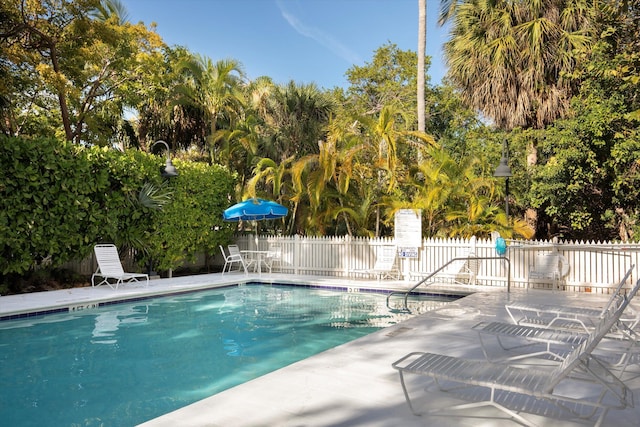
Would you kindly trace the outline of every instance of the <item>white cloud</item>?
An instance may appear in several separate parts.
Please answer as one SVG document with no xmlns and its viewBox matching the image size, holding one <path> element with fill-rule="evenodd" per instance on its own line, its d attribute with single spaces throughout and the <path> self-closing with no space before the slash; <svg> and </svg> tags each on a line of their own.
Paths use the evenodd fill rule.
<svg viewBox="0 0 640 427">
<path fill-rule="evenodd" d="M 281 0 L 277 0 L 276 2 L 283 17 L 292 28 L 298 33 L 303 36 L 311 39 L 325 47 L 337 56 L 343 59 L 350 64 L 354 64 L 362 62 L 358 54 L 354 52 L 330 35 L 319 29 L 310 26 L 302 22 L 293 14 L 286 10 Z"/>
</svg>

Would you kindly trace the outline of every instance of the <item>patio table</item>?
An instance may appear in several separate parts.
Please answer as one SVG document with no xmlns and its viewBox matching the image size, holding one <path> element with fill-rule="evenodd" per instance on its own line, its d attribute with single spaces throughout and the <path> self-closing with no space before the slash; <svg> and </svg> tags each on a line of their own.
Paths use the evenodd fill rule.
<svg viewBox="0 0 640 427">
<path fill-rule="evenodd" d="M 245 257 L 247 261 L 247 268 L 253 265 L 254 271 L 261 275 L 263 264 L 270 272 L 270 267 L 266 260 L 271 251 L 257 250 L 242 250 L 241 252 Z"/>
</svg>

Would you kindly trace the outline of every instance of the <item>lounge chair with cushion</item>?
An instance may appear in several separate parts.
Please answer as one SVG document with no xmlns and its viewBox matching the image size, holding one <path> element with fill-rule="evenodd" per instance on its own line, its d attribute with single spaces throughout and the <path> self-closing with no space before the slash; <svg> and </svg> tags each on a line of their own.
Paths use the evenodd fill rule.
<svg viewBox="0 0 640 427">
<path fill-rule="evenodd" d="M 116 246 L 112 244 L 102 244 L 94 246 L 94 251 L 98 267 L 96 271 L 91 278 L 92 286 L 98 286 L 106 284 L 113 289 L 116 290 L 120 284 L 127 282 L 136 282 L 140 279 L 146 279 L 146 286 L 148 286 L 149 280 L 148 274 L 136 273 L 128 273 L 124 271 Z M 103 279 L 95 284 L 95 279 L 100 277 Z"/>
<path fill-rule="evenodd" d="M 442 391 L 450 391 L 470 403 L 448 407 L 443 410 L 457 410 L 490 406 L 497 408 L 524 425 L 534 425 L 531 421 L 522 416 L 522 412 L 537 414 L 543 413 L 548 417 L 561 418 L 566 417 L 588 419 L 597 417 L 596 425 L 601 425 L 610 409 L 622 409 L 634 406 L 632 391 L 596 357 L 592 353 L 617 322 L 640 286 L 640 280 L 628 296 L 619 296 L 620 303 L 606 313 L 582 343 L 574 348 L 561 363 L 547 367 L 521 367 L 504 363 L 494 363 L 484 360 L 473 360 L 445 355 L 423 352 L 412 352 L 393 363 L 392 367 L 399 372 L 400 380 L 408 406 L 415 415 L 420 415 L 412 403 L 405 378 L 406 373 L 431 377 Z M 440 413 L 444 408 L 436 408 L 429 413 Z M 488 391 L 480 394 L 479 389 Z M 450 389 L 444 385 L 454 385 Z"/>
</svg>

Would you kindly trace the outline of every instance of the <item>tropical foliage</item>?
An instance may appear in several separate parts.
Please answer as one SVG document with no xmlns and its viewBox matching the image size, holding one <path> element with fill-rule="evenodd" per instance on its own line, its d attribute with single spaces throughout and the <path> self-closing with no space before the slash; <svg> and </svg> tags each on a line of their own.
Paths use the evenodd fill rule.
<svg viewBox="0 0 640 427">
<path fill-rule="evenodd" d="M 163 159 L 135 150 L 123 152 L 98 147 L 86 148 L 52 139 L 3 138 L 0 153 L 0 166 L 8 175 L 0 185 L 0 254 L 0 278 L 13 274 L 22 274 L 41 266 L 58 266 L 70 260 L 82 259 L 89 255 L 95 243 L 114 243 L 121 249 L 134 249 L 140 269 L 150 265 L 163 271 L 180 266 L 200 253 L 213 254 L 218 245 L 228 242 L 233 230 L 230 224 L 223 223 L 221 212 L 228 205 L 233 189 L 234 177 L 222 167 L 196 163 L 177 163 L 181 176 L 164 183 L 157 170 Z"/>
<path fill-rule="evenodd" d="M 152 27 L 127 22 L 125 9 L 115 0 L 11 0 L 0 3 L 0 128 L 5 158 L 14 155 L 8 145 L 30 146 L 55 137 L 66 150 L 103 146 L 102 164 L 94 177 L 108 187 L 110 208 L 124 227 L 108 229 L 107 237 L 125 246 L 151 248 L 153 261 L 166 268 L 176 267 L 192 247 L 215 250 L 213 230 L 228 230 L 218 222 L 221 209 L 239 199 L 256 196 L 272 198 L 291 208 L 286 220 L 269 224 L 270 232 L 378 236 L 393 234 L 393 214 L 399 209 L 410 208 L 423 210 L 423 236 L 485 236 L 496 230 L 508 237 L 554 236 L 589 239 L 636 239 L 640 212 L 637 206 L 640 60 L 639 2 L 535 1 L 442 1 L 442 21 L 451 26 L 451 38 L 444 46 L 450 73 L 444 82 L 432 86 L 428 73 L 429 60 L 388 42 L 374 51 L 370 62 L 346 69 L 347 88 L 321 89 L 312 83 L 274 82 L 268 75 L 248 80 L 239 61 L 210 59 L 177 46 L 167 46 Z M 120 168 L 147 170 L 145 154 L 157 139 L 166 141 L 186 176 L 162 187 L 156 170 L 118 180 Z M 493 173 L 505 141 L 513 175 L 509 195 Z M 66 249 L 53 245 L 43 248 L 24 247 L 16 252 L 37 261 L 53 256 L 65 257 Z M 74 253 L 103 238 L 91 228 L 67 247 Z M 78 199 L 78 216 L 99 217 L 100 212 Z M 29 179 L 48 163 L 33 158 L 35 171 L 20 175 Z M 211 201 L 189 199 L 195 193 L 211 195 Z M 217 193 L 230 184 L 231 198 Z M 511 216 L 504 215 L 505 196 Z M 416 92 L 425 101 L 418 106 Z M 210 180 L 222 180 L 219 189 Z M 10 229 L 8 216 L 3 233 Z"/>
</svg>

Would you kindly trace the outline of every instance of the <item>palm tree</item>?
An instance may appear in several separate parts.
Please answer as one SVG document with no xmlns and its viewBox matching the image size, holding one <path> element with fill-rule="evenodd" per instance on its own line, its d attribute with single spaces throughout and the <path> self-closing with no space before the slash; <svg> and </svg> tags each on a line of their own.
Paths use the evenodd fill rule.
<svg viewBox="0 0 640 427">
<path fill-rule="evenodd" d="M 418 209 L 422 210 L 423 226 L 423 234 L 428 237 L 452 237 L 489 236 L 492 231 L 500 231 L 503 236 L 511 237 L 514 233 L 527 238 L 532 236 L 531 230 L 524 221 L 516 220 L 512 229 L 507 223 L 505 214 L 496 207 L 495 200 L 498 196 L 494 179 L 485 177 L 478 173 L 481 169 L 480 161 L 475 158 L 467 157 L 459 161 L 454 160 L 445 150 L 431 150 L 427 159 L 416 166 L 411 173 L 410 184 L 414 191 L 411 200 L 389 200 L 386 215 L 391 218 L 398 209 Z"/>
<path fill-rule="evenodd" d="M 269 143 L 263 148 L 266 156 L 275 159 L 285 159 L 295 154 L 299 156 L 318 152 L 317 142 L 324 138 L 324 128 L 334 107 L 331 99 L 328 95 L 320 91 L 315 84 L 299 85 L 292 81 L 286 85 L 276 87 L 269 98 L 266 108 L 266 113 L 263 118 L 267 126 L 272 129 L 272 133 L 268 135 Z"/>
<path fill-rule="evenodd" d="M 100 2 L 92 12 L 91 10 L 90 16 L 99 21 L 104 22 L 113 18 L 118 25 L 123 25 L 127 23 L 129 19 L 127 10 L 124 4 L 119 0 L 101 0 Z"/>
<path fill-rule="evenodd" d="M 575 52 L 587 50 L 590 45 L 588 11 L 583 0 L 562 1 L 548 0 L 531 2 L 493 1 L 458 1 L 446 0 L 441 2 L 440 24 L 452 19 L 452 37 L 444 46 L 449 71 L 448 75 L 454 84 L 459 87 L 468 103 L 494 121 L 497 126 L 503 129 L 526 127 L 542 128 L 567 112 L 574 88 L 566 75 L 574 69 L 576 62 Z"/>
<path fill-rule="evenodd" d="M 468 1 L 442 0 L 439 23 L 453 20 L 452 38 L 443 46 L 449 68 L 448 76 L 455 85 L 462 89 L 462 96 L 470 106 L 478 110 L 502 129 L 509 130 L 517 127 L 541 129 L 567 114 L 576 84 L 569 78 L 577 63 L 577 54 L 589 51 L 592 43 L 588 3 L 581 0 L 560 1 L 556 0 L 526 1 L 488 1 L 476 0 Z M 528 146 L 527 161 L 531 167 L 537 162 L 537 143 L 534 139 Z M 530 207 L 526 212 L 527 221 L 535 230 L 538 220 L 537 211 Z"/>
<path fill-rule="evenodd" d="M 426 115 L 425 104 L 425 67 L 426 45 L 426 35 L 427 30 L 426 25 L 427 12 L 426 5 L 426 0 L 419 0 L 419 19 L 418 42 L 418 56 L 417 79 L 417 104 L 418 126 L 418 131 L 422 132 L 426 132 L 425 113 Z"/>
<path fill-rule="evenodd" d="M 233 121 L 241 114 L 244 103 L 244 94 L 243 89 L 245 77 L 241 64 L 237 61 L 232 59 L 220 60 L 214 63 L 210 58 L 200 55 L 196 55 L 182 65 L 184 71 L 188 72 L 191 78 L 187 84 L 181 86 L 177 89 L 178 95 L 178 104 L 190 104 L 200 107 L 205 112 L 209 125 L 209 149 L 213 163 L 218 163 L 220 147 L 216 147 L 215 141 L 224 141 L 224 138 L 216 134 L 219 124 L 225 121 L 229 123 Z"/>
<path fill-rule="evenodd" d="M 262 181 L 264 184 L 264 189 L 270 188 L 271 195 L 280 203 L 282 203 L 283 193 L 286 177 L 290 172 L 290 168 L 294 158 L 293 156 L 278 164 L 270 158 L 262 158 L 257 162 L 253 172 L 253 177 L 247 182 L 246 192 L 249 197 L 256 197 L 258 194 L 258 186 Z"/>
</svg>

